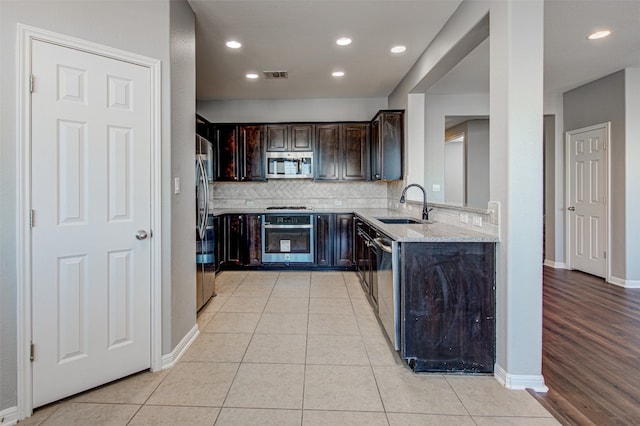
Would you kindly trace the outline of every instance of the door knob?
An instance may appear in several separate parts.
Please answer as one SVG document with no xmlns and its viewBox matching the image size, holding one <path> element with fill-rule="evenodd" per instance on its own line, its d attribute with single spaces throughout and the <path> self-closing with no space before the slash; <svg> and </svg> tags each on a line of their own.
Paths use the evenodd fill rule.
<svg viewBox="0 0 640 426">
<path fill-rule="evenodd" d="M 575 208 L 574 206 L 570 206 L 569 208 L 568 206 L 568 210 L 573 212 L 574 210 L 575 212 Z"/>
<path fill-rule="evenodd" d="M 136 234 L 136 239 L 141 240 L 143 240 L 147 238 L 148 236 L 147 232 L 144 230 L 138 230 Z"/>
</svg>

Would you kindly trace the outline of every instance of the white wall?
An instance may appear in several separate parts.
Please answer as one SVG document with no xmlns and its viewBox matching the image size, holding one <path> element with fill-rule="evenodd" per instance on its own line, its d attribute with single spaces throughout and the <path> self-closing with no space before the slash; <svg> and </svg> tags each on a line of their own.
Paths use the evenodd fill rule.
<svg viewBox="0 0 640 426">
<path fill-rule="evenodd" d="M 417 91 L 416 87 L 429 79 L 429 73 L 438 68 L 438 63 L 461 44 L 469 42 L 466 38 L 489 13 L 491 54 L 490 65 L 490 197 L 500 205 L 500 242 L 497 247 L 496 308 L 496 377 L 510 388 L 530 387 L 544 390 L 544 381 L 541 374 L 542 334 L 542 255 L 542 155 L 543 49 L 543 1 L 475 1 L 465 0 L 389 98 L 389 106 L 393 108 L 407 105 L 409 94 Z M 430 113 L 441 105 L 427 94 L 425 133 L 425 182 L 429 186 L 442 176 L 442 154 L 431 157 L 429 151 L 443 149 L 444 120 Z M 441 193 L 429 192 L 430 199 L 436 199 Z M 441 68 L 436 74 L 443 75 Z"/>
<path fill-rule="evenodd" d="M 490 133 L 491 137 L 490 160 L 490 198 L 501 203 L 501 242 L 498 246 L 497 295 L 497 364 L 505 373 L 505 380 L 528 381 L 532 388 L 545 388 L 541 373 L 542 355 L 542 268 L 543 144 L 543 37 L 543 0 L 519 1 L 492 1 L 490 20 L 491 24 L 490 87 Z M 527 341 L 523 342 L 522 336 L 527 336 Z"/>
<path fill-rule="evenodd" d="M 476 120 L 468 120 L 467 125 L 466 154 L 466 201 L 467 205 L 475 207 L 486 208 L 490 199 L 490 150 L 489 121 L 485 119 L 480 119 Z"/>
<path fill-rule="evenodd" d="M 425 129 L 426 131 L 425 122 L 426 118 L 425 113 L 425 93 L 417 93 L 415 94 L 408 94 L 406 106 L 401 107 L 405 110 L 405 134 L 404 177 L 404 181 L 408 183 L 418 183 L 427 189 L 425 179 Z M 422 201 L 420 195 L 412 191 L 406 195 L 409 200 Z M 406 154 L 411 152 L 411 156 Z"/>
<path fill-rule="evenodd" d="M 627 218 L 625 234 L 629 236 L 636 236 L 627 240 L 625 249 L 626 265 L 625 281 L 627 286 L 640 287 L 640 246 L 640 238 L 636 238 L 640 233 L 640 184 L 640 168 L 638 164 L 640 157 L 640 104 L 640 68 L 627 68 L 625 72 L 625 119 L 626 132 L 625 175 L 626 186 L 625 191 L 625 217 Z"/>
<path fill-rule="evenodd" d="M 545 264 L 554 267 L 565 268 L 565 182 L 564 178 L 565 170 L 565 151 L 564 134 L 563 95 L 559 93 L 546 93 L 544 101 L 545 127 L 545 236 Z"/>
<path fill-rule="evenodd" d="M 444 184 L 444 146 L 443 139 L 445 132 L 445 116 L 489 116 L 489 94 L 458 94 L 448 95 L 427 93 L 425 111 L 425 138 L 424 142 L 425 150 L 425 161 L 423 166 L 425 186 L 429 200 L 441 202 L 445 201 L 443 188 Z M 433 184 L 440 185 L 441 191 L 433 192 Z"/>
<path fill-rule="evenodd" d="M 241 123 L 292 122 L 353 121 L 370 121 L 378 111 L 387 108 L 387 98 L 326 98 L 324 99 L 255 100 L 197 101 L 197 112 L 209 121 L 219 123 Z"/>
<path fill-rule="evenodd" d="M 465 142 L 462 140 L 444 142 L 444 161 L 445 165 L 444 167 L 445 175 L 444 179 L 445 183 L 444 187 L 445 199 L 446 202 L 464 203 L 465 193 L 465 171 L 464 156 L 465 152 L 464 147 Z"/>
<path fill-rule="evenodd" d="M 172 345 L 166 349 L 171 351 L 196 323 L 196 267 L 195 258 L 196 244 L 195 219 L 196 215 L 194 198 L 195 178 L 194 168 L 195 144 L 195 15 L 185 0 L 170 1 L 171 105 L 171 162 L 169 183 L 176 177 L 181 179 L 181 194 L 174 194 L 171 185 L 166 199 L 171 199 L 171 284 L 170 311 L 174 314 L 170 333 L 164 340 Z"/>
</svg>

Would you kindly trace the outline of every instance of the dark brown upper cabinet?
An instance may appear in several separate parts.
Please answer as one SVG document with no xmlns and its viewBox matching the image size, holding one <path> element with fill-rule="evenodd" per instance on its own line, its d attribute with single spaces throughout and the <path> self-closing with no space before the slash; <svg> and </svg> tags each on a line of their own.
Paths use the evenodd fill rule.
<svg viewBox="0 0 640 426">
<path fill-rule="evenodd" d="M 243 162 L 241 169 L 242 173 L 239 180 L 248 181 L 266 181 L 264 146 L 264 138 L 265 126 L 259 125 L 245 125 L 239 127 L 239 133 L 241 138 L 240 153 L 240 157 Z"/>
<path fill-rule="evenodd" d="M 341 180 L 369 180 L 370 173 L 369 170 L 369 125 L 365 123 L 350 123 L 341 125 L 341 132 L 342 138 L 341 143 L 342 171 Z"/>
<path fill-rule="evenodd" d="M 368 123 L 342 123 L 340 124 L 328 124 L 316 125 L 315 137 L 316 141 L 315 158 L 315 180 L 369 180 L 369 127 Z"/>
<path fill-rule="evenodd" d="M 382 180 L 387 181 L 403 179 L 402 157 L 404 140 L 403 136 L 404 130 L 404 115 L 402 110 L 383 110 L 378 112 L 371 123 L 371 176 L 373 180 Z"/>
<path fill-rule="evenodd" d="M 336 124 L 324 124 L 316 126 L 315 174 L 315 180 L 340 180 L 340 169 L 339 165 L 340 153 L 340 125 Z"/>
<path fill-rule="evenodd" d="M 313 151 L 313 124 L 271 124 L 266 126 L 266 143 L 267 151 L 274 152 L 301 151 Z"/>
<path fill-rule="evenodd" d="M 266 180 L 264 160 L 264 141 L 265 125 L 226 125 L 213 125 L 211 133 L 214 146 L 214 181 L 262 181 Z"/>
</svg>

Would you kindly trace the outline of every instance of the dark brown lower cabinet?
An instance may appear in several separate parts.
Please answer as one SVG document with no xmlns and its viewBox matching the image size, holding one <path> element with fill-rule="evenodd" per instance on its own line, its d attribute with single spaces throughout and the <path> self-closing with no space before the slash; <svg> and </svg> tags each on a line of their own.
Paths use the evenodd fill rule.
<svg viewBox="0 0 640 426">
<path fill-rule="evenodd" d="M 261 237 L 262 233 L 262 220 L 260 214 L 247 214 L 247 225 L 246 234 L 247 248 L 248 250 L 245 265 L 252 266 L 260 266 L 262 263 L 262 241 Z"/>
<path fill-rule="evenodd" d="M 214 247 L 215 271 L 218 272 L 224 264 L 226 256 L 225 251 L 225 240 L 224 236 L 225 228 L 225 216 L 214 216 Z"/>
<path fill-rule="evenodd" d="M 401 271 L 401 354 L 415 371 L 486 373 L 493 372 L 495 357 L 495 243 L 402 243 L 400 255 Z"/>
<path fill-rule="evenodd" d="M 350 214 L 335 214 L 335 229 L 334 252 L 334 266 L 347 267 L 352 267 L 354 264 L 354 215 L 349 213 Z"/>
<path fill-rule="evenodd" d="M 234 214 L 234 215 L 224 215 L 225 224 L 224 231 L 224 235 L 217 236 L 223 238 L 225 242 L 225 256 L 224 261 L 226 266 L 261 266 L 261 216 L 257 214 Z"/>
<path fill-rule="evenodd" d="M 214 223 L 216 246 L 216 264 L 217 270 L 228 268 L 233 269 L 244 267 L 262 267 L 262 219 L 261 214 L 226 214 L 214 217 Z M 319 268 L 353 269 L 355 265 L 354 258 L 354 215 L 350 213 L 321 213 L 315 215 L 315 223 L 314 248 L 315 260 L 313 265 L 306 264 L 300 267 L 308 268 L 311 266 Z"/>
<path fill-rule="evenodd" d="M 333 227 L 333 214 L 316 214 L 315 231 L 315 266 L 328 267 L 332 266 L 333 240 L 332 236 L 334 232 Z"/>
<path fill-rule="evenodd" d="M 238 266 L 244 264 L 243 259 L 243 254 L 245 251 L 245 225 L 246 215 L 242 214 L 238 215 L 225 215 L 225 231 L 224 235 L 225 245 L 225 266 L 235 265 Z"/>
</svg>

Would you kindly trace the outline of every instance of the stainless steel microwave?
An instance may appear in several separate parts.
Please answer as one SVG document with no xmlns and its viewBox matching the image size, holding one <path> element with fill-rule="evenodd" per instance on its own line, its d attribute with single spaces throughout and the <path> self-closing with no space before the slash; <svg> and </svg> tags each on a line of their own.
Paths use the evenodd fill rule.
<svg viewBox="0 0 640 426">
<path fill-rule="evenodd" d="M 305 178 L 313 178 L 313 152 L 308 152 L 266 152 L 267 168 L 267 172 L 266 176 L 268 179 Z"/>
</svg>

